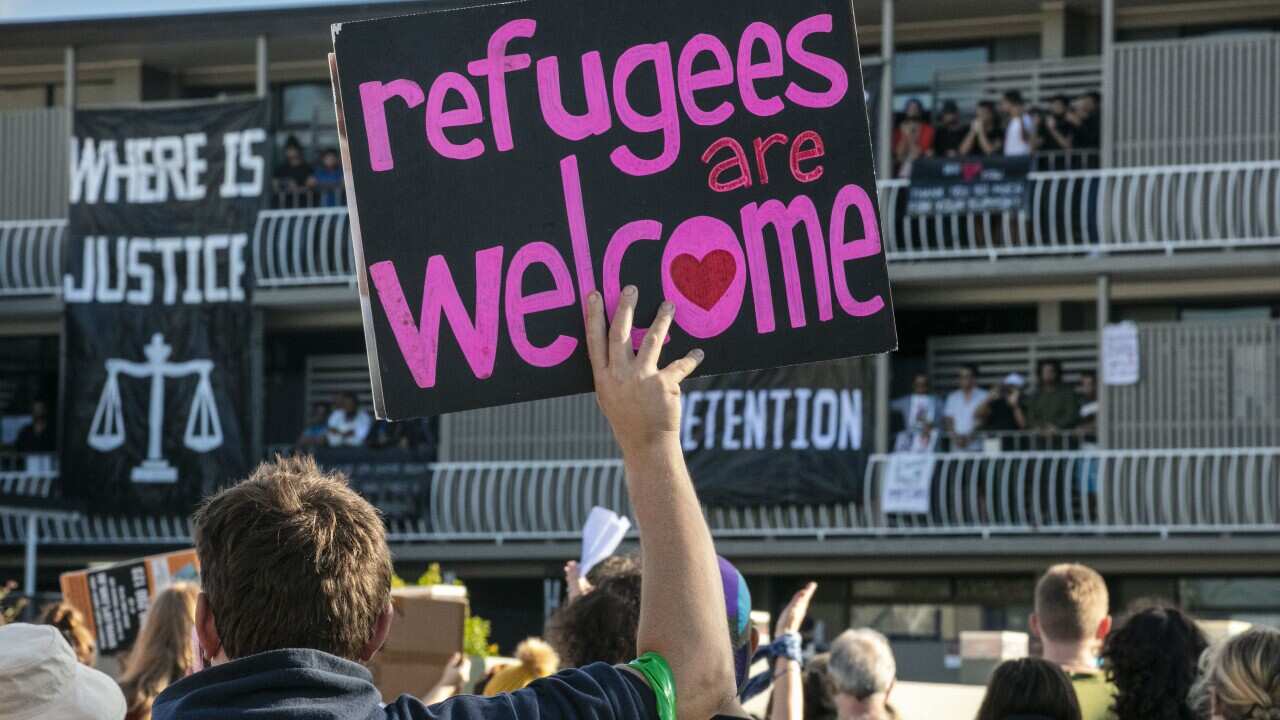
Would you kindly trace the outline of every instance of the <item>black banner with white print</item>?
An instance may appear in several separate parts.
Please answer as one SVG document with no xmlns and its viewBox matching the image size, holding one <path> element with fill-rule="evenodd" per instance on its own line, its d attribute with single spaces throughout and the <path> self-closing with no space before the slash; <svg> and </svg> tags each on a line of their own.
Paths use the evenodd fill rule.
<svg viewBox="0 0 1280 720">
<path fill-rule="evenodd" d="M 247 470 L 251 461 L 250 416 L 251 265 L 249 241 L 268 179 L 269 148 L 266 103 L 253 101 L 184 104 L 156 109 L 132 108 L 76 111 L 71 142 L 69 236 L 63 292 L 65 311 L 65 394 L 62 445 L 64 493 L 91 513 L 187 514 L 204 493 Z"/>
</svg>

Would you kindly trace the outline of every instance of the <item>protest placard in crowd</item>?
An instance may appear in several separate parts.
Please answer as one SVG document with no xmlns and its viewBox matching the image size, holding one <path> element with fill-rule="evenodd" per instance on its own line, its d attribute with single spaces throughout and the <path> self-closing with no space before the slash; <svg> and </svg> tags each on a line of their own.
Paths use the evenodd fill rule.
<svg viewBox="0 0 1280 720">
<path fill-rule="evenodd" d="M 975 156 L 962 158 L 919 158 L 912 162 L 907 211 L 910 216 L 999 213 L 1025 210 L 1027 205 L 1028 177 L 1031 167 L 1031 156 Z"/>
<path fill-rule="evenodd" d="M 568 0 L 488 5 L 333 26 L 335 77 L 359 287 L 377 416 L 395 419 L 590 391 L 582 318 L 588 293 L 598 288 L 611 312 L 627 283 L 640 288 L 636 339 L 665 297 L 677 307 L 665 358 L 702 346 L 707 352 L 703 375 L 764 368 L 888 351 L 897 345 L 890 292 L 881 242 L 865 100 L 851 7 L 835 0 L 709 2 Z"/>
<path fill-rule="evenodd" d="M 83 613 L 95 636 L 99 651 L 107 654 L 129 649 L 137 635 L 152 597 L 179 581 L 199 582 L 199 562 L 195 549 L 187 549 L 119 563 L 104 567 L 64 573 L 59 577 L 63 597 Z"/>
</svg>

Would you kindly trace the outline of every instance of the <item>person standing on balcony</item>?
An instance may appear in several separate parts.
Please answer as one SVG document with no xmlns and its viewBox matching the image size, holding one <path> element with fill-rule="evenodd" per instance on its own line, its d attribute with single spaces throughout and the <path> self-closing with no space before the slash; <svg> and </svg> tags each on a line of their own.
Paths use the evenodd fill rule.
<svg viewBox="0 0 1280 720">
<path fill-rule="evenodd" d="M 1096 92 L 1088 92 L 1077 97 L 1073 103 L 1073 112 L 1068 118 L 1073 126 L 1073 147 L 1080 149 L 1096 149 L 1100 148 L 1101 129 L 1100 124 L 1100 95 Z"/>
<path fill-rule="evenodd" d="M 970 129 L 960 119 L 957 104 L 952 100 L 947 100 L 942 104 L 940 120 L 935 129 L 933 143 L 934 155 L 938 157 L 958 157 L 961 153 L 960 149 Z"/>
<path fill-rule="evenodd" d="M 926 373 L 918 373 L 913 376 L 912 393 L 894 400 L 891 404 L 892 409 L 900 414 L 904 423 L 904 430 L 898 434 L 895 443 L 895 452 L 924 452 L 933 450 L 937 443 L 937 434 L 935 430 L 942 418 L 942 409 L 940 399 L 931 393 L 929 378 Z"/>
<path fill-rule="evenodd" d="M 313 175 L 320 195 L 321 205 L 325 207 L 335 207 L 345 204 L 343 196 L 343 186 L 344 178 L 338 151 L 333 148 L 327 148 L 321 152 L 320 166 L 316 168 Z"/>
<path fill-rule="evenodd" d="M 1080 402 L 1080 409 L 1077 423 L 1075 427 L 1085 436 L 1092 436 L 1096 434 L 1096 429 L 1098 406 L 1096 373 L 1091 370 L 1084 370 L 1081 375 L 1077 391 Z"/>
<path fill-rule="evenodd" d="M 1028 424 L 1021 402 L 1022 392 L 1025 385 L 1025 378 L 1020 373 L 1010 373 L 1003 378 L 1001 383 L 991 390 L 975 412 L 981 430 L 997 432 L 1012 432 L 1024 429 Z"/>
<path fill-rule="evenodd" d="M 893 142 L 895 164 L 898 169 L 897 176 L 905 178 L 910 177 L 911 166 L 916 158 L 933 156 L 934 129 L 930 124 L 921 102 L 915 98 L 907 102 L 902 121 L 894 131 Z"/>
<path fill-rule="evenodd" d="M 330 414 L 328 403 L 322 402 L 315 402 L 312 406 L 311 413 L 306 425 L 300 434 L 295 444 L 300 449 L 312 448 L 327 444 L 328 436 L 328 421 Z"/>
<path fill-rule="evenodd" d="M 943 410 L 944 425 L 951 442 L 951 449 L 957 451 L 978 451 L 982 449 L 982 442 L 974 437 L 978 422 L 977 411 L 987 400 L 988 394 L 977 387 L 978 370 L 976 365 L 968 364 L 961 368 L 959 375 L 959 388 L 947 395 Z"/>
<path fill-rule="evenodd" d="M 993 102 L 983 100 L 977 104 L 976 114 L 967 134 L 959 149 L 959 155 L 966 156 L 999 155 L 1002 147 L 1004 132 L 999 123 Z"/>
<path fill-rule="evenodd" d="M 1072 389 L 1066 387 L 1061 384 L 1061 363 L 1055 359 L 1040 360 L 1037 371 L 1039 383 L 1037 391 L 1028 402 L 1026 416 L 1031 428 L 1046 433 L 1052 433 L 1075 427 L 1080 415 L 1080 400 Z"/>
<path fill-rule="evenodd" d="M 1001 112 L 1007 119 L 1003 145 L 1003 155 L 1008 156 L 1029 156 L 1039 147 L 1039 132 L 1034 118 L 1027 111 L 1024 99 L 1019 90 L 1009 90 L 1004 93 L 1000 105 Z"/>
<path fill-rule="evenodd" d="M 43 400 L 38 399 L 32 402 L 31 413 L 31 422 L 22 428 L 15 439 L 14 448 L 18 453 L 50 453 L 56 451 L 56 438 L 54 430 L 49 420 L 48 404 Z"/>
<path fill-rule="evenodd" d="M 1041 151 L 1060 152 L 1071 150 L 1073 146 L 1073 136 L 1075 128 L 1068 118 L 1070 112 L 1069 99 L 1064 95 L 1057 95 L 1050 99 L 1047 113 L 1045 113 L 1039 136 Z M 1052 169 L 1067 169 L 1056 166 Z"/>
<path fill-rule="evenodd" d="M 1091 568 L 1080 564 L 1059 564 L 1049 568 L 1035 586 L 1034 610 L 1029 619 L 1029 631 L 1042 641 L 1044 659 L 1061 667 L 1068 675 L 1076 691 L 1083 720 L 1114 720 L 1110 710 L 1117 688 L 1106 679 L 1100 668 L 1099 649 L 1112 628 L 1107 587 L 1101 575 Z"/>
<path fill-rule="evenodd" d="M 359 408 L 355 394 L 348 391 L 338 394 L 335 410 L 330 414 L 328 422 L 328 444 L 332 447 L 350 446 L 359 447 L 364 445 L 372 427 L 372 421 L 368 413 Z"/>
<path fill-rule="evenodd" d="M 277 198 L 277 207 L 303 207 L 312 204 L 307 195 L 317 182 L 311 165 L 306 162 L 301 145 L 295 137 L 291 136 L 287 139 L 284 149 L 284 162 L 276 167 L 273 174 L 274 190 L 282 196 Z"/>
</svg>

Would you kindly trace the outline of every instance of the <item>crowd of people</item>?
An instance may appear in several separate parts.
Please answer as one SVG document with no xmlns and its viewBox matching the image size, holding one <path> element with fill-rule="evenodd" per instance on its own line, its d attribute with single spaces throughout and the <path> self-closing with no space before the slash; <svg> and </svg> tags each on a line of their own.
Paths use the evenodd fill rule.
<svg viewBox="0 0 1280 720">
<path fill-rule="evenodd" d="M 893 130 L 892 141 L 895 176 L 909 178 L 914 160 L 925 157 L 1024 156 L 1039 152 L 1088 151 L 1097 150 L 1101 144 L 1100 93 L 1088 92 L 1072 98 L 1060 94 L 1050 98 L 1045 107 L 1031 106 L 1017 89 L 1004 92 L 998 103 L 986 100 L 978 102 L 969 121 L 962 119 L 959 106 L 952 100 L 944 101 L 934 119 L 921 101 L 914 99 L 908 101 Z"/>
<path fill-rule="evenodd" d="M 0 718 L 106 720 L 381 718 L 400 720 L 542 720 L 546 718 L 613 720 L 696 720 L 752 717 L 743 703 L 770 689 L 768 720 L 878 720 L 896 717 L 898 667 L 891 641 L 871 628 L 850 628 L 824 649 L 804 645 L 800 632 L 817 585 L 805 584 L 780 613 L 767 644 L 751 621 L 752 596 L 740 571 L 717 554 L 680 450 L 680 383 L 703 359 L 698 349 L 660 369 L 657 360 L 675 309 L 665 302 L 637 349 L 630 338 L 637 291 L 628 287 L 608 330 L 600 293 L 589 295 L 587 343 L 597 398 L 621 449 L 630 503 L 640 531 L 640 556 L 612 558 L 583 576 L 572 563 L 565 569 L 571 598 L 546 624 L 547 641 L 528 640 L 517 653 L 520 660 L 468 688 L 465 658 L 455 658 L 436 687 L 421 698 L 404 695 L 385 704 L 366 666 L 387 639 L 395 609 L 391 601 L 392 563 L 381 515 L 339 476 L 321 470 L 310 456 L 280 457 L 203 501 L 192 520 L 202 585 L 173 587 L 155 598 L 117 681 L 92 668 L 94 639 L 73 607 L 56 606 L 41 625 L 15 623 L 0 627 Z M 1030 630 L 1043 641 L 1042 658 L 1008 660 L 993 672 L 977 720 L 1166 720 L 1170 719 L 1275 720 L 1280 717 L 1280 631 L 1258 627 L 1210 647 L 1192 619 L 1169 604 L 1140 604 L 1113 628 L 1107 587 L 1099 574 L 1081 565 L 1057 565 L 1037 583 Z M 752 676 L 752 663 L 763 661 L 767 669 Z"/>
<path fill-rule="evenodd" d="M 978 386 L 979 368 L 974 363 L 962 366 L 958 375 L 959 387 L 942 398 L 931 391 L 929 374 L 920 372 L 913 376 L 912 392 L 892 401 L 891 408 L 898 416 L 903 428 L 896 436 L 894 452 L 984 451 L 984 438 L 1000 443 L 1002 448 L 1037 449 L 1023 445 L 1055 444 L 1065 433 L 1086 443 L 1095 436 L 1098 409 L 1096 372 L 1089 370 L 1081 371 L 1078 385 L 1074 389 L 1064 385 L 1061 361 L 1045 358 L 1037 364 L 1037 381 L 1034 391 L 1029 391 L 1027 378 L 1018 372 L 1009 373 L 987 391 Z M 1031 430 L 1035 435 L 1020 439 L 1016 434 Z"/>
<path fill-rule="evenodd" d="M 361 407 L 356 393 L 345 391 L 338 393 L 332 405 L 325 402 L 314 402 L 304 427 L 295 443 L 295 450 L 312 453 L 319 448 L 366 448 L 375 449 L 394 448 L 417 449 L 431 447 L 436 439 L 429 420 L 414 420 L 394 423 L 374 419 L 370 413 Z"/>
<path fill-rule="evenodd" d="M 307 160 L 305 151 L 297 138 L 290 136 L 284 145 L 282 162 L 276 166 L 273 175 L 273 185 L 275 193 L 275 204 L 280 207 L 331 207 L 345 205 L 344 177 L 337 148 L 325 148 L 320 151 L 314 164 Z"/>
</svg>

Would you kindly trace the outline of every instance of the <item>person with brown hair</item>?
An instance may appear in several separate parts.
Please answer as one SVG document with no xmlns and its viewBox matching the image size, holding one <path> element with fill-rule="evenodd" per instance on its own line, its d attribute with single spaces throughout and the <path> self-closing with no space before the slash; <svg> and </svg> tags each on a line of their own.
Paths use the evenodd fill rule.
<svg viewBox="0 0 1280 720">
<path fill-rule="evenodd" d="M 664 301 L 637 351 L 631 340 L 637 290 L 624 288 L 609 329 L 600 292 L 589 293 L 586 337 L 597 400 L 620 446 L 628 492 L 645 558 L 636 645 L 640 656 L 627 666 L 595 664 L 536 681 L 525 689 L 493 698 L 457 696 L 429 708 L 406 694 L 384 706 L 365 666 L 385 641 L 394 612 L 390 600 L 392 565 L 383 522 L 377 510 L 348 486 L 341 475 L 322 472 L 310 457 L 282 458 L 262 464 L 249 478 L 208 498 L 197 511 L 192 526 L 204 584 L 195 609 L 199 649 L 211 666 L 168 687 L 153 704 L 154 720 L 207 717 L 223 720 L 297 720 L 320 717 L 401 720 L 513 720 L 542 718 L 620 720 L 704 720 L 735 701 L 734 667 L 714 546 L 683 458 L 679 438 L 681 404 L 680 383 L 703 359 L 697 350 L 660 369 L 657 361 L 676 309 Z"/>
<path fill-rule="evenodd" d="M 192 583 L 177 583 L 156 595 L 147 613 L 136 640 L 125 661 L 123 673 L 118 682 L 129 706 L 126 720 L 150 720 L 152 706 L 157 696 L 169 685 L 187 676 L 193 669 L 192 631 L 199 588 Z"/>
<path fill-rule="evenodd" d="M 1071 682 L 1065 672 L 1057 664 L 1038 658 L 1021 658 L 1006 661 L 997 666 L 991 675 L 983 701 L 976 716 L 976 720 L 1082 720 L 1081 709 Z"/>
<path fill-rule="evenodd" d="M 1079 699 L 1080 710 L 1084 720 L 1102 720 L 1112 717 L 1110 710 L 1116 690 L 1099 669 L 1098 648 L 1111 630 L 1112 620 L 1109 614 L 1109 596 L 1105 581 L 1096 571 L 1082 564 L 1058 564 L 1049 568 L 1037 583 L 1035 590 L 1034 611 L 1029 620 L 1030 632 L 1042 639 L 1044 659 L 1058 665 L 1067 673 Z"/>
<path fill-rule="evenodd" d="M 1238 635 L 1219 642 L 1202 655 L 1200 662 L 1201 675 L 1191 693 L 1192 697 L 1201 699 L 1201 716 L 1213 720 L 1280 720 L 1280 629 L 1258 626 Z"/>
<path fill-rule="evenodd" d="M 97 656 L 96 641 L 83 614 L 68 602 L 62 601 L 47 606 L 41 615 L 40 624 L 49 625 L 57 629 L 73 650 L 79 662 L 92 668 L 96 663 Z"/>
<path fill-rule="evenodd" d="M 1208 644 L 1205 636 L 1190 616 L 1175 607 L 1153 606 L 1137 611 L 1126 619 L 1107 639 L 1102 655 L 1108 678 L 1115 684 L 1116 692 L 1113 713 L 1118 720 L 1196 720 L 1188 703 L 1190 692 L 1199 675 L 1198 662 Z"/>
</svg>

